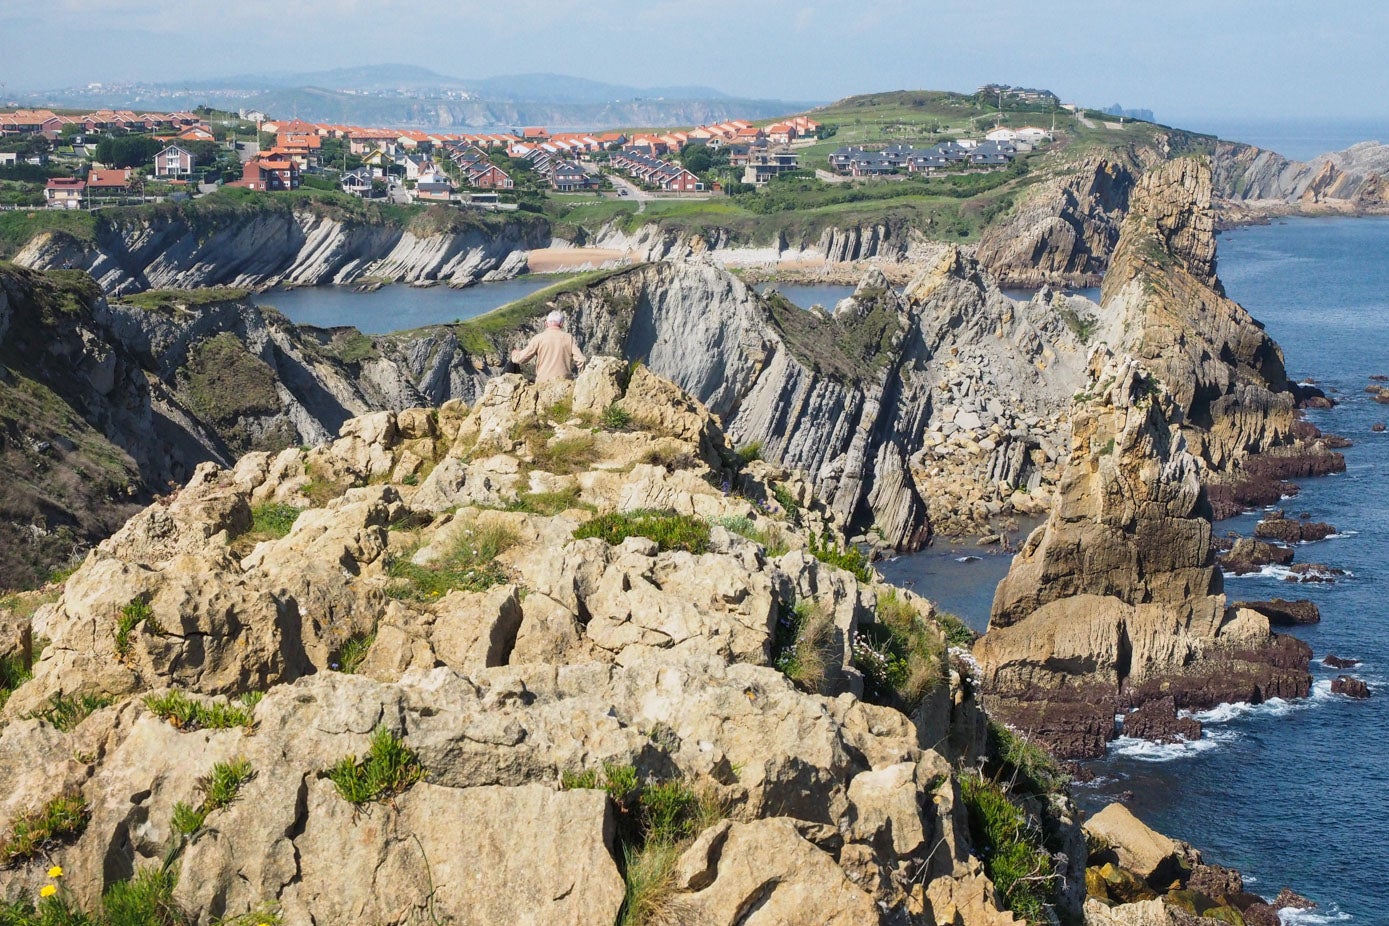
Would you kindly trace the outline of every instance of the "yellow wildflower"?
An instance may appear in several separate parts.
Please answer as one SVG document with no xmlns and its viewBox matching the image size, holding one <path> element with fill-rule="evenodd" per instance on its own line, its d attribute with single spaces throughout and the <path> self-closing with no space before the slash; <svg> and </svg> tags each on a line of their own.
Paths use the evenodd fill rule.
<svg viewBox="0 0 1389 926">
<path fill-rule="evenodd" d="M 63 869 L 59 866 L 55 865 L 49 869 L 47 874 L 50 879 L 55 879 L 60 878 L 63 874 Z"/>
<path fill-rule="evenodd" d="M 40 891 L 40 895 L 45 898 L 53 896 L 57 891 L 57 886 L 50 884 L 44 886 Z"/>
</svg>

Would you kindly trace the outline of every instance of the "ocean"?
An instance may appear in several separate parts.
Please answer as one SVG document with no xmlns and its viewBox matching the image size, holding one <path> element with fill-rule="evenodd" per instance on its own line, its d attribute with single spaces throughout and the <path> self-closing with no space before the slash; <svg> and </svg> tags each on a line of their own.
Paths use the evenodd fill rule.
<svg viewBox="0 0 1389 926">
<path fill-rule="evenodd" d="M 1122 740 L 1091 767 L 1098 780 L 1075 788 L 1076 801 L 1091 811 L 1121 797 L 1144 822 L 1202 849 L 1208 861 L 1241 869 L 1256 892 L 1271 896 L 1287 885 L 1319 902 L 1319 910 L 1284 914 L 1290 924 L 1389 924 L 1389 589 L 1389 433 L 1372 433 L 1371 424 L 1389 420 L 1389 406 L 1376 404 L 1364 391 L 1372 374 L 1389 374 L 1389 218 L 1296 219 L 1224 233 L 1218 240 L 1219 271 L 1230 296 L 1245 305 L 1282 346 L 1290 376 L 1313 378 L 1341 404 L 1333 410 L 1308 413 L 1317 426 L 1353 439 L 1345 474 L 1304 481 L 1300 495 L 1282 504 L 1292 514 L 1308 513 L 1339 528 L 1336 537 L 1298 547 L 1297 561 L 1330 564 L 1350 574 L 1331 585 L 1293 584 L 1277 569 L 1256 577 L 1227 577 L 1225 590 L 1232 599 L 1309 598 L 1321 607 L 1322 623 L 1293 631 L 1314 648 L 1314 696 L 1302 701 L 1226 707 L 1200 715 L 1206 730 L 1200 741 L 1172 747 Z M 899 558 L 883 567 L 886 577 L 955 610 L 977 629 L 986 625 L 993 588 L 1008 559 L 961 546 Z M 1318 664 L 1329 653 L 1363 661 L 1352 673 L 1370 682 L 1374 695 L 1362 703 L 1329 693 L 1337 672 Z M 1216 530 L 1251 534 L 1258 513 L 1218 523 Z"/>
</svg>

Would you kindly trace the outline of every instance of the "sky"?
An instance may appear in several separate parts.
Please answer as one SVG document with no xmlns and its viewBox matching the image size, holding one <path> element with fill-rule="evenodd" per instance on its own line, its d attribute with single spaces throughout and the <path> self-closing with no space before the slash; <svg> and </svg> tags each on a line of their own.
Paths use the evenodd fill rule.
<svg viewBox="0 0 1389 926">
<path fill-rule="evenodd" d="M 230 2 L 147 0 L 0 0 L 0 82 L 8 93 L 127 81 L 169 82 L 247 73 L 305 71 L 403 61 L 463 79 L 541 71 L 640 86 L 703 85 L 746 97 L 825 102 L 858 93 L 897 89 L 971 90 L 988 81 L 1051 89 L 1068 102 L 1148 108 L 1168 124 L 1191 125 L 1236 118 L 1314 117 L 1389 121 L 1389 70 L 1382 57 L 1389 34 L 1389 5 L 1358 0 L 920 0 L 488 0 L 239 0 Z"/>
</svg>

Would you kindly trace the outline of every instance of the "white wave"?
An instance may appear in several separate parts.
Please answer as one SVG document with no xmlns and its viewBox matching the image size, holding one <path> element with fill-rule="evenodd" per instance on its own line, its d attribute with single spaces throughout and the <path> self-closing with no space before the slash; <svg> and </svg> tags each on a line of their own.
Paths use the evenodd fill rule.
<svg viewBox="0 0 1389 926">
<path fill-rule="evenodd" d="M 966 555 L 964 556 L 956 557 L 954 561 L 961 563 L 967 563 L 979 561 L 983 558 L 976 555 Z"/>
<path fill-rule="evenodd" d="M 1208 710 L 1190 714 L 1203 725 L 1220 725 L 1248 716 L 1283 716 L 1303 706 L 1303 702 L 1293 702 L 1278 698 L 1273 698 L 1259 704 L 1244 702 L 1222 704 Z"/>
<path fill-rule="evenodd" d="M 1359 532 L 1352 530 L 1345 530 L 1327 535 L 1326 539 L 1344 539 L 1358 536 Z"/>
<path fill-rule="evenodd" d="M 1322 926 L 1326 924 L 1345 922 L 1351 921 L 1354 917 L 1341 911 L 1337 908 L 1333 907 L 1326 910 L 1317 909 L 1311 910 L 1300 910 L 1287 908 L 1277 912 L 1282 926 Z"/>
<path fill-rule="evenodd" d="M 1311 584 L 1314 579 L 1323 578 L 1332 580 L 1349 579 L 1354 578 L 1354 573 L 1348 570 L 1344 570 L 1338 574 L 1313 570 L 1305 574 L 1294 573 L 1290 567 L 1270 564 L 1262 566 L 1259 570 L 1238 574 L 1226 571 L 1224 576 L 1227 580 L 1234 579 L 1246 579 L 1269 578 L 1284 580 L 1290 579 L 1305 584 Z"/>
<path fill-rule="evenodd" d="M 1133 737 L 1121 736 L 1110 743 L 1109 750 L 1111 754 L 1146 762 L 1166 762 L 1192 757 L 1211 750 L 1238 738 L 1238 734 L 1228 731 L 1205 731 L 1199 740 L 1182 740 L 1172 743 L 1158 743 Z"/>
</svg>

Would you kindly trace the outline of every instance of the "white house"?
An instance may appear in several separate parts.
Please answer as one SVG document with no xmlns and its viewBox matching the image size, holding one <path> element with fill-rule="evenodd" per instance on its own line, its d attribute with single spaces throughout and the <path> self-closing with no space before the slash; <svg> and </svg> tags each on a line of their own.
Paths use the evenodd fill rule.
<svg viewBox="0 0 1389 926">
<path fill-rule="evenodd" d="M 189 151 L 177 145 L 169 145 L 158 153 L 155 158 L 155 175 L 161 177 L 179 177 L 186 176 L 191 172 L 193 164 L 193 157 Z"/>
</svg>

